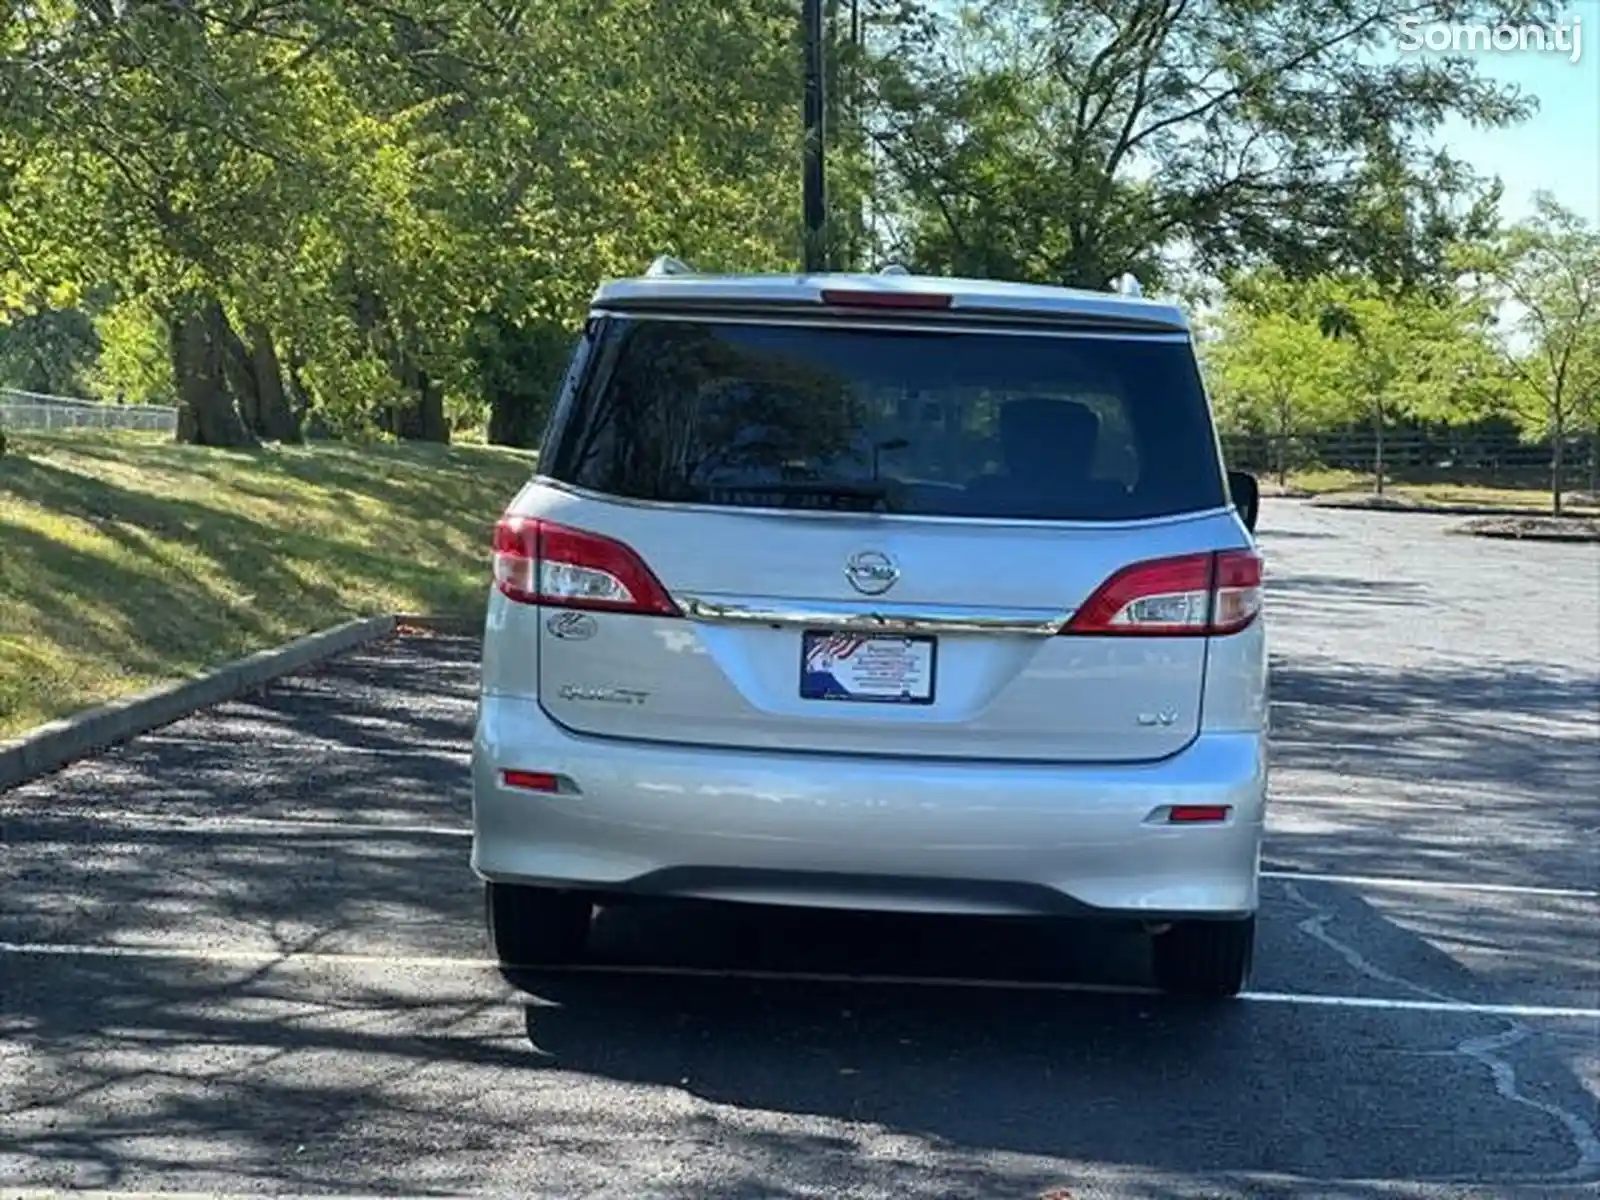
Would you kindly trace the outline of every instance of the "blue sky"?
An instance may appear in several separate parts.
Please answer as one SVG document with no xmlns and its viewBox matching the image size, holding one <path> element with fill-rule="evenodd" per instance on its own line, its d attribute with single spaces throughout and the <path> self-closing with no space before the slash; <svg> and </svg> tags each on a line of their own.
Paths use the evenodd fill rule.
<svg viewBox="0 0 1600 1200">
<path fill-rule="evenodd" d="M 1600 0 L 1566 0 L 1565 18 L 1581 17 L 1581 51 L 1576 65 L 1563 54 L 1531 51 L 1475 52 L 1484 74 L 1500 82 L 1515 84 L 1539 99 L 1540 113 L 1524 123 L 1506 130 L 1477 131 L 1456 120 L 1449 123 L 1441 137 L 1442 144 L 1486 174 L 1499 174 L 1506 186 L 1502 215 L 1513 221 L 1530 212 L 1533 193 L 1540 189 L 1551 191 L 1559 201 L 1595 222 L 1600 222 Z"/>
</svg>

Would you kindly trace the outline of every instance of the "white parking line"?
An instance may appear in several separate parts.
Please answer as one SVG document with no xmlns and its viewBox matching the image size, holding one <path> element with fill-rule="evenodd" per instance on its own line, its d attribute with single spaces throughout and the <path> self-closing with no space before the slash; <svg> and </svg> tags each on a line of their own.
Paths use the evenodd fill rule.
<svg viewBox="0 0 1600 1200">
<path fill-rule="evenodd" d="M 1062 981 L 784 971 L 595 963 L 538 968 L 535 974 L 673 978 L 969 990 L 1155 996 L 1161 993 L 1149 987 Z M 263 966 L 380 966 L 390 969 L 486 969 L 498 967 L 492 959 L 256 950 L 172 946 L 100 945 L 0 942 L 0 954 L 37 957 L 128 959 L 238 963 Z M 1304 993 L 1245 992 L 1238 999 L 1243 1002 L 1337 1008 L 1519 1018 L 1552 1018 L 1600 1021 L 1600 1007 L 1484 1003 Z"/>
<path fill-rule="evenodd" d="M 264 1200 L 267 1196 L 274 1200 L 450 1200 L 454 1197 L 471 1200 L 471 1193 L 431 1192 L 413 1197 L 397 1193 L 331 1193 L 327 1194 L 274 1192 L 229 1193 L 219 1192 L 192 1193 L 160 1191 L 94 1191 L 78 1189 L 65 1190 L 0 1188 L 0 1200 Z"/>
<path fill-rule="evenodd" d="M 1302 882 L 1320 882 L 1356 886 L 1446 892 L 1456 891 L 1573 899 L 1600 899 L 1600 890 L 1557 888 L 1470 881 L 1427 880 L 1421 878 L 1331 874 L 1285 870 L 1263 870 L 1261 877 Z"/>
</svg>

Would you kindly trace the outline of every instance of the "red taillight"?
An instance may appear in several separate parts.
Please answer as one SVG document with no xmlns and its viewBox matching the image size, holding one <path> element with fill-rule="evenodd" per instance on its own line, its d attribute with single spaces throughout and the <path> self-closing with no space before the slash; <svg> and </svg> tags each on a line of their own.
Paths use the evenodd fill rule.
<svg viewBox="0 0 1600 1200">
<path fill-rule="evenodd" d="M 1212 587 L 1213 597 L 1210 632 L 1214 634 L 1227 634 L 1237 632 L 1249 626 L 1260 614 L 1262 603 L 1263 566 L 1261 558 L 1251 550 L 1222 551 L 1215 556 L 1215 570 Z"/>
<path fill-rule="evenodd" d="M 1167 820 L 1171 823 L 1218 823 L 1226 821 L 1231 811 L 1230 806 L 1214 805 L 1180 805 L 1169 808 Z"/>
<path fill-rule="evenodd" d="M 514 769 L 503 771 L 502 777 L 505 785 L 509 787 L 544 793 L 554 793 L 559 790 L 560 780 L 555 774 Z"/>
<path fill-rule="evenodd" d="M 893 291 L 881 291 L 850 289 L 826 289 L 821 292 L 822 303 L 833 306 L 865 308 L 912 309 L 925 310 L 950 308 L 953 298 L 946 294 Z"/>
<path fill-rule="evenodd" d="M 493 542 L 493 568 L 496 587 L 514 602 L 571 608 L 672 616 L 682 615 L 668 593 L 639 556 L 625 544 L 597 534 L 533 518 L 505 517 L 496 526 Z"/>
<path fill-rule="evenodd" d="M 1068 634 L 1172 636 L 1233 634 L 1251 625 L 1261 610 L 1262 560 L 1250 550 L 1232 550 L 1215 553 L 1203 553 L 1135 564 L 1113 574 L 1082 606 L 1061 632 Z"/>
</svg>

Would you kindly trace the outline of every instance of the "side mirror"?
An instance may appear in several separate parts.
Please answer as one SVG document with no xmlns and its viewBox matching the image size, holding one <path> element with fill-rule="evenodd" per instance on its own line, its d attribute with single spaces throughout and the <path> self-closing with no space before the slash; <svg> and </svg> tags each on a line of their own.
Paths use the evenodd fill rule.
<svg viewBox="0 0 1600 1200">
<path fill-rule="evenodd" d="M 1260 496 L 1258 480 L 1252 474 L 1241 471 L 1229 471 L 1227 477 L 1229 491 L 1234 504 L 1247 528 L 1253 533 L 1259 516 Z"/>
</svg>

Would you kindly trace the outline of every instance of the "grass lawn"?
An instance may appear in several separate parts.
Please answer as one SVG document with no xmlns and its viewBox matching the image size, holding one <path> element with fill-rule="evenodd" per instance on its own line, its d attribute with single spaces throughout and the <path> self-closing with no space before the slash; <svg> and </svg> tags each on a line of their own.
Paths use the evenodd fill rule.
<svg viewBox="0 0 1600 1200">
<path fill-rule="evenodd" d="M 528 453 L 480 446 L 349 447 L 332 445 L 233 452 L 175 445 L 163 438 L 89 432 L 45 436 L 12 432 L 9 452 L 0 459 L 0 740 L 50 719 L 229 660 L 355 616 L 395 611 L 473 612 L 485 601 L 491 525 L 532 468 Z"/>
<path fill-rule="evenodd" d="M 1386 480 L 1385 494 L 1412 501 L 1419 504 L 1493 506 L 1547 513 L 1552 505 L 1549 489 L 1511 488 L 1441 483 L 1408 483 Z M 1327 495 L 1343 493 L 1372 493 L 1373 477 L 1370 473 L 1325 469 L 1290 473 L 1286 482 L 1292 491 L 1312 495 Z M 1573 478 L 1564 490 L 1565 508 L 1575 513 L 1598 511 L 1592 498 L 1581 492 L 1587 481 Z M 1264 489 L 1276 489 L 1276 476 L 1266 472 L 1261 477 Z"/>
</svg>

